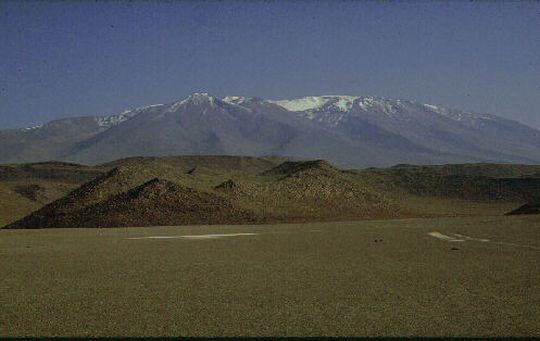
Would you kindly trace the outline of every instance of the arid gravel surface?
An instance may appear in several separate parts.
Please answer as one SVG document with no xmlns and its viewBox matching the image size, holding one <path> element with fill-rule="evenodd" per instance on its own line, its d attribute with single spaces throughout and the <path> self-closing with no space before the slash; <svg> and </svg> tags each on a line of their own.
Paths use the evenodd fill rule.
<svg viewBox="0 0 540 341">
<path fill-rule="evenodd" d="M 87 229 L 0 230 L 0 336 L 535 336 L 540 337 L 540 219 L 536 217 L 476 217 L 275 225 L 263 225 Z"/>
</svg>

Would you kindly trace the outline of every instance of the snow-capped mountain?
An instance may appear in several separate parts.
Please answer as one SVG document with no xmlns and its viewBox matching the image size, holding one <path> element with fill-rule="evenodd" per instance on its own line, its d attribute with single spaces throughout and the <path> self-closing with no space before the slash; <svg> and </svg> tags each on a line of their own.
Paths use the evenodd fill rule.
<svg viewBox="0 0 540 341">
<path fill-rule="evenodd" d="M 98 163 L 129 156 L 188 154 L 279 155 L 306 158 L 324 158 L 344 167 L 381 166 L 403 163 L 503 162 L 540 163 L 540 132 L 519 123 L 491 115 L 466 112 L 408 100 L 366 96 L 315 96 L 286 100 L 267 100 L 255 97 L 229 96 L 220 99 L 205 93 L 195 93 L 185 98 L 171 103 L 146 106 L 107 116 L 83 117 L 56 120 L 40 126 L 25 129 L 0 131 L 0 163 L 40 161 L 53 159 L 86 163 Z"/>
<path fill-rule="evenodd" d="M 530 162 L 537 160 L 540 146 L 537 131 L 515 122 L 491 115 L 474 113 L 444 108 L 430 104 L 423 104 L 408 100 L 390 99 L 382 97 L 363 97 L 323 96 L 324 104 L 300 111 L 300 115 L 333 127 L 347 133 L 352 138 L 356 137 L 369 126 L 375 127 L 404 137 L 415 144 L 425 146 L 440 152 L 455 154 L 485 160 L 516 161 L 518 155 Z"/>
<path fill-rule="evenodd" d="M 312 96 L 290 100 L 271 100 L 267 102 L 276 104 L 290 111 L 297 112 L 304 117 L 331 125 L 336 126 L 340 124 L 343 120 L 350 116 L 367 117 L 371 114 L 375 114 L 379 117 L 386 117 L 397 120 L 407 119 L 412 120 L 418 111 L 427 111 L 432 118 L 448 119 L 459 121 L 468 126 L 480 126 L 490 120 L 497 120 L 496 116 L 460 111 L 451 110 L 430 104 L 420 104 L 409 100 L 393 99 L 369 96 L 365 97 L 336 95 L 338 96 Z M 241 100 L 235 100 L 240 104 Z"/>
</svg>

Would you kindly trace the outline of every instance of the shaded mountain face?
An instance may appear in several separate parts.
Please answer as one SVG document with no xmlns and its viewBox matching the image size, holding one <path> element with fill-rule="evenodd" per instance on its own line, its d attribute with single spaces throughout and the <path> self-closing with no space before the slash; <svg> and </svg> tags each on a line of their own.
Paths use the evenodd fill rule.
<svg viewBox="0 0 540 341">
<path fill-rule="evenodd" d="M 321 96 L 279 101 L 234 96 L 219 99 L 203 93 L 196 93 L 183 100 L 171 103 L 148 106 L 106 117 L 92 117 L 72 118 L 54 121 L 40 127 L 18 130 L 0 130 L 0 163 L 54 160 L 95 164 L 132 156 L 158 156 L 186 154 L 269 155 L 280 155 L 308 159 L 326 159 L 342 167 L 386 166 L 401 163 L 426 164 L 468 162 L 505 162 L 540 163 L 540 132 L 519 123 L 489 115 L 476 114 L 407 101 L 379 97 Z"/>
</svg>

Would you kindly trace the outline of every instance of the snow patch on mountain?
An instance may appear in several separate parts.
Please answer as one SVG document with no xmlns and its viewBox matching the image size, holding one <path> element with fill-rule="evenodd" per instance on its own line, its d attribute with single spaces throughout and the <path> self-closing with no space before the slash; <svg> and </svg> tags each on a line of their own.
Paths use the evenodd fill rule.
<svg viewBox="0 0 540 341">
<path fill-rule="evenodd" d="M 115 115 L 107 116 L 95 117 L 95 120 L 100 127 L 106 127 L 106 128 L 114 126 L 119 124 L 127 120 L 133 116 L 135 112 L 131 110 L 127 110 Z"/>
<path fill-rule="evenodd" d="M 352 107 L 354 103 L 354 101 L 359 98 L 358 97 L 348 96 L 338 96 L 338 100 L 333 104 L 342 111 L 349 111 Z"/>
<path fill-rule="evenodd" d="M 211 107 L 215 107 L 216 99 L 207 93 L 203 93 L 195 92 L 186 98 L 180 101 L 174 103 L 169 107 L 168 112 L 175 112 L 180 108 L 185 105 L 190 104 L 198 106 L 208 103 Z"/>
<path fill-rule="evenodd" d="M 207 103 L 208 103 L 213 106 L 215 103 L 215 99 L 207 93 L 201 93 L 195 92 L 186 99 L 186 101 L 190 102 L 196 105 L 201 105 Z"/>
<path fill-rule="evenodd" d="M 309 119 L 314 120 L 334 126 L 338 125 L 346 116 L 356 113 L 369 112 L 379 112 L 391 117 L 397 114 L 404 106 L 401 100 L 392 100 L 381 97 L 365 96 L 367 97 L 337 95 L 333 96 L 328 95 L 326 96 L 313 96 L 290 100 L 267 101 L 281 106 L 290 111 L 298 112 L 300 116 Z"/>
<path fill-rule="evenodd" d="M 444 108 L 439 107 L 435 105 L 429 104 L 423 104 L 424 108 L 425 108 L 429 111 L 439 114 L 445 115 L 448 114 L 448 110 Z"/>
<path fill-rule="evenodd" d="M 373 111 L 380 112 L 390 117 L 394 116 L 403 106 L 401 100 L 393 100 L 382 97 L 377 97 L 369 96 L 361 98 L 358 102 L 358 106 L 361 111 Z"/>
<path fill-rule="evenodd" d="M 231 104 L 241 105 L 250 100 L 250 99 L 245 97 L 239 96 L 227 96 L 222 99 L 223 103 L 224 102 Z"/>
<path fill-rule="evenodd" d="M 269 100 L 268 102 L 276 104 L 290 111 L 301 112 L 309 112 L 333 111 L 348 112 L 356 108 L 362 111 L 375 110 L 380 111 L 388 115 L 395 113 L 401 104 L 400 100 L 389 100 L 382 97 L 375 97 L 369 96 L 365 97 L 337 95 L 327 95 L 323 96 L 310 96 L 297 99 L 287 100 Z M 312 116 L 308 114 L 307 117 Z"/>
<path fill-rule="evenodd" d="M 94 118 L 97 123 L 100 127 L 109 128 L 120 124 L 128 120 L 142 112 L 146 110 L 151 109 L 157 107 L 163 106 L 163 104 L 154 104 L 150 105 L 131 110 L 126 110 L 118 114 L 107 116 L 99 116 Z"/>
<path fill-rule="evenodd" d="M 479 126 L 484 125 L 487 120 L 495 120 L 494 116 L 477 114 L 461 111 L 447 109 L 431 104 L 422 104 L 407 100 L 395 99 L 391 99 L 383 97 L 365 96 L 366 97 L 337 95 L 333 96 L 328 95 L 324 96 L 310 96 L 297 99 L 283 100 L 268 100 L 268 102 L 278 105 L 290 111 L 296 112 L 302 117 L 313 120 L 333 126 L 337 126 L 344 118 L 350 115 L 377 114 L 383 114 L 389 118 L 406 117 L 410 117 L 415 111 L 422 110 L 456 121 L 468 126 Z"/>
<path fill-rule="evenodd" d="M 268 102 L 278 105 L 290 111 L 295 111 L 299 112 L 311 110 L 319 110 L 331 106 L 336 108 L 341 111 L 349 111 L 352 107 L 354 103 L 359 97 L 355 96 L 331 95 L 326 95 L 322 96 L 311 96 L 289 100 L 268 100 Z"/>
<path fill-rule="evenodd" d="M 163 106 L 165 104 L 154 104 L 146 106 L 136 109 L 136 110 L 141 111 L 146 109 L 150 109 L 151 108 Z"/>
<path fill-rule="evenodd" d="M 20 129 L 20 131 L 27 132 L 34 131 L 39 129 L 44 125 L 38 125 L 30 127 Z"/>
<path fill-rule="evenodd" d="M 303 98 L 288 100 L 269 100 L 268 102 L 278 105 L 290 111 L 303 111 L 317 109 L 324 107 L 331 99 L 329 96 L 309 96 Z"/>
<path fill-rule="evenodd" d="M 477 127 L 485 125 L 486 121 L 490 121 L 497 120 L 495 116 L 484 114 L 480 114 L 469 112 L 462 111 L 450 110 L 446 108 L 442 108 L 435 105 L 429 104 L 423 104 L 423 107 L 429 111 L 440 115 L 452 120 L 460 122 L 466 124 L 470 126 Z"/>
</svg>

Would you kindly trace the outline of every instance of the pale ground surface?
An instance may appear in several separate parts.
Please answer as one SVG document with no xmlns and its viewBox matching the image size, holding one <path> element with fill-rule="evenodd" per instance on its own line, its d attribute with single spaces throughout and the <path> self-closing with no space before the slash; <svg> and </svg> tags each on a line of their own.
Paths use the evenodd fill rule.
<svg viewBox="0 0 540 341">
<path fill-rule="evenodd" d="M 540 219 L 536 217 L 478 217 L 300 224 L 296 225 L 220 226 L 102 229 L 0 230 L 0 336 L 158 336 L 165 335 L 210 336 L 297 336 L 310 335 L 379 336 L 540 336 Z"/>
</svg>

